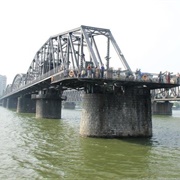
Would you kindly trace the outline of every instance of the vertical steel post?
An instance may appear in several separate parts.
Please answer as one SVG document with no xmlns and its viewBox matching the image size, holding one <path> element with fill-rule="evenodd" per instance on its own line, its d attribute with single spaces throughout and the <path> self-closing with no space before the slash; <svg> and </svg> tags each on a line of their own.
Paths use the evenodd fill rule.
<svg viewBox="0 0 180 180">
<path fill-rule="evenodd" d="M 81 65 L 80 69 L 82 72 L 83 66 L 83 61 L 84 57 L 83 46 L 83 33 L 81 36 L 80 49 L 81 53 L 80 51 L 81 61 Z"/>
<path fill-rule="evenodd" d="M 107 39 L 107 57 L 106 55 L 107 64 L 106 65 L 108 71 L 109 68 L 109 62 L 110 56 L 109 58 L 110 52 L 110 41 L 108 36 Z"/>
</svg>

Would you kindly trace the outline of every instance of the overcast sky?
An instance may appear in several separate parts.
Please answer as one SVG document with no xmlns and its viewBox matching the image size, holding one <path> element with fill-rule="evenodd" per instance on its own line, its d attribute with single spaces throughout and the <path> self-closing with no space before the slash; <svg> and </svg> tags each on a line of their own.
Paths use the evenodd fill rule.
<svg viewBox="0 0 180 180">
<path fill-rule="evenodd" d="M 65 31 L 73 29 L 83 25 L 98 27 L 110 29 L 119 46 L 132 70 L 134 71 L 138 68 L 140 68 L 142 72 L 150 72 L 157 73 L 160 71 L 170 71 L 175 73 L 180 72 L 180 0 L 92 0 L 88 1 L 84 0 L 1 0 L 0 5 L 0 75 L 7 75 L 8 84 L 12 82 L 15 75 L 19 73 L 26 73 L 28 68 L 36 53 L 49 37 Z"/>
</svg>

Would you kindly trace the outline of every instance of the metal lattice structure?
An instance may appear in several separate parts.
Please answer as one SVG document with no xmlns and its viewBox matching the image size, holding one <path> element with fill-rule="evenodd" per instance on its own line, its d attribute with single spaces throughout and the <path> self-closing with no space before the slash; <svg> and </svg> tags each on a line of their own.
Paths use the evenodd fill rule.
<svg viewBox="0 0 180 180">
<path fill-rule="evenodd" d="M 11 91 L 11 88 L 12 84 L 8 84 L 6 87 L 6 88 L 5 92 L 8 93 L 12 92 Z"/>
<path fill-rule="evenodd" d="M 12 90 L 10 91 L 13 91 L 21 87 L 25 84 L 26 74 L 17 74 L 14 79 L 13 81 L 10 89 Z"/>
<path fill-rule="evenodd" d="M 73 69 L 73 72 L 77 72 L 81 71 L 86 68 L 89 63 L 95 67 L 99 67 L 104 63 L 106 70 L 113 67 L 113 63 L 120 62 L 122 70 L 131 74 L 133 74 L 126 60 L 116 42 L 110 30 L 108 29 L 99 28 L 87 26 L 79 26 L 81 27 L 50 37 L 37 52 L 34 57 L 26 73 L 24 74 L 17 74 L 14 79 L 11 85 L 8 85 L 7 89 L 6 94 L 11 92 L 16 91 L 23 86 L 27 86 L 51 76 L 59 72 L 63 72 L 63 77 L 67 77 L 66 73 Z"/>
<path fill-rule="evenodd" d="M 111 64 L 110 60 L 116 62 L 117 62 L 117 59 L 113 59 L 113 57 L 110 57 L 110 51 L 113 47 L 117 54 L 116 58 L 118 57 L 121 61 L 124 70 L 126 70 L 132 73 L 132 72 L 121 51 L 116 42 L 109 29 L 105 29 L 86 26 L 81 26 L 81 27 L 50 37 L 45 43 L 39 50 L 36 54 L 28 69 L 26 77 L 26 84 L 32 81 L 38 77 L 50 71 L 54 70 L 54 73 L 58 72 L 62 70 L 73 70 L 80 71 L 86 68 L 87 63 L 90 63 L 97 67 L 103 65 L 101 64 L 106 64 L 106 69 L 109 69 Z M 102 43 L 98 46 L 96 43 Z M 101 46 L 101 50 L 97 48 Z"/>
<path fill-rule="evenodd" d="M 165 89 L 166 88 L 152 90 L 151 92 L 152 96 L 152 100 L 155 101 L 180 101 L 180 88 L 178 87 L 173 87 L 175 88 Z"/>
</svg>

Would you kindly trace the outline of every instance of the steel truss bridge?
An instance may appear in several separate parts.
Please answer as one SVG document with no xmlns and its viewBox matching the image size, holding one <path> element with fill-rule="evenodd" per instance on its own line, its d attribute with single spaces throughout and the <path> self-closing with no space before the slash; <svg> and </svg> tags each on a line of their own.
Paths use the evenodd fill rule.
<svg viewBox="0 0 180 180">
<path fill-rule="evenodd" d="M 15 97 L 31 94 L 44 93 L 48 94 L 50 92 L 55 91 L 62 95 L 62 92 L 69 89 L 84 90 L 87 92 L 102 91 L 109 91 L 111 92 L 118 88 L 123 92 L 124 91 L 123 86 L 135 86 L 139 88 L 144 88 L 155 89 L 162 88 L 165 90 L 154 90 L 154 97 L 158 98 L 161 97 L 173 97 L 179 98 L 179 88 L 174 88 L 179 85 L 175 83 L 157 83 L 157 77 L 146 76 L 146 78 L 143 77 L 139 80 L 136 79 L 126 60 L 109 29 L 98 28 L 87 26 L 79 26 L 81 27 L 58 34 L 49 38 L 37 52 L 34 57 L 26 73 L 18 74 L 14 77 L 13 83 L 8 85 L 4 94 L 0 99 L 1 100 L 10 97 Z M 103 78 L 99 78 L 100 68 L 103 64 L 105 68 L 105 73 Z M 87 67 L 89 64 L 94 71 L 90 73 L 90 77 L 87 76 Z M 167 92 L 167 90 L 172 89 Z"/>
</svg>

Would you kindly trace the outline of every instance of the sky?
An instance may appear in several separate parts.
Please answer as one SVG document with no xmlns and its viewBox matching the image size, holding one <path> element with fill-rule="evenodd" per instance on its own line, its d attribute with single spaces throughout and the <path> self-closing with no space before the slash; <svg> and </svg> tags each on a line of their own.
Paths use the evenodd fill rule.
<svg viewBox="0 0 180 180">
<path fill-rule="evenodd" d="M 0 1 L 0 75 L 7 75 L 7 83 L 11 84 L 16 74 L 22 73 L 26 73 L 36 53 L 45 42 L 52 36 L 84 25 L 110 29 L 117 43 L 125 57 L 125 58 L 133 72 L 138 68 L 140 68 L 142 72 L 159 73 L 159 71 L 169 71 L 175 74 L 180 71 L 180 0 L 93 0 L 89 1 L 81 0 L 8 0 L 4 1 Z"/>
</svg>

